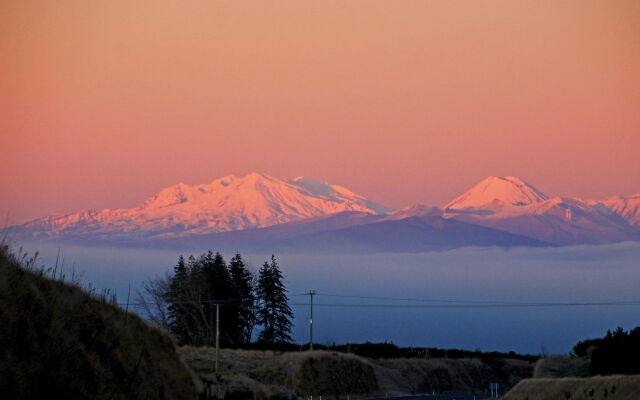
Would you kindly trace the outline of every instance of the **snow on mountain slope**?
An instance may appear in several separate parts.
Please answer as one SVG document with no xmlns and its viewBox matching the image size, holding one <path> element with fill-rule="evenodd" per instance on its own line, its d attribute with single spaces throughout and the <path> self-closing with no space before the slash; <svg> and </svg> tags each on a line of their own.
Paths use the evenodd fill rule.
<svg viewBox="0 0 640 400">
<path fill-rule="evenodd" d="M 88 234 L 106 237 L 147 237 L 152 238 L 205 234 L 268 226 L 346 211 L 356 211 L 375 214 L 387 212 L 387 208 L 372 202 L 342 187 L 329 185 L 307 178 L 285 181 L 264 174 L 252 173 L 244 177 L 226 176 L 207 184 L 192 186 L 181 183 L 165 188 L 133 209 L 106 209 L 99 211 L 94 210 L 58 216 L 49 216 L 28 222 L 19 228 L 23 232 L 35 237 L 81 237 Z"/>
<path fill-rule="evenodd" d="M 301 176 L 287 182 L 305 189 L 317 196 L 324 196 L 336 202 L 340 202 L 344 199 L 356 199 L 377 214 L 384 214 L 393 210 L 375 203 L 359 195 L 354 193 L 348 189 L 338 185 L 331 185 L 305 176 Z"/>
<path fill-rule="evenodd" d="M 598 211 L 592 207 L 575 199 L 557 197 L 538 204 L 529 206 L 514 212 L 485 216 L 469 214 L 457 214 L 453 218 L 482 225 L 560 245 L 579 244 L 597 244 L 630 240 L 640 240 L 640 233 L 618 218 L 613 218 Z"/>
<path fill-rule="evenodd" d="M 619 216 L 633 226 L 640 228 L 640 194 L 635 194 L 630 196 L 615 196 L 599 201 L 589 201 L 590 204 L 597 208 L 602 209 L 599 207 L 603 206 L 611 212 L 612 212 Z"/>
<path fill-rule="evenodd" d="M 639 240 L 638 232 L 623 220 L 603 212 L 588 202 L 573 198 L 559 197 L 550 198 L 521 179 L 513 177 L 489 177 L 445 206 L 445 217 L 453 218 L 523 235 L 547 242 L 559 244 L 592 243 L 602 243 L 629 240 Z M 621 204 L 619 201 L 610 204 Z"/>
<path fill-rule="evenodd" d="M 397 220 L 414 217 L 438 216 L 442 216 L 442 210 L 438 207 L 432 206 L 428 206 L 421 204 L 414 204 L 416 205 L 409 206 L 393 212 L 384 217 L 384 220 Z"/>
<path fill-rule="evenodd" d="M 316 235 L 318 240 L 329 242 L 331 233 L 343 229 L 354 237 L 344 236 L 345 243 L 373 240 L 368 246 L 382 246 L 378 236 L 366 234 L 366 230 L 383 227 L 400 231 L 387 233 L 393 235 L 407 229 L 403 240 L 413 243 L 408 232 L 433 228 L 423 224 L 415 224 L 408 220 L 430 218 L 436 222 L 443 218 L 452 223 L 458 221 L 503 231 L 535 240 L 531 243 L 572 244 L 593 244 L 640 239 L 640 195 L 613 197 L 600 201 L 560 197 L 549 197 L 521 179 L 514 177 L 489 177 L 446 205 L 444 209 L 416 204 L 394 212 L 340 186 L 327 184 L 305 176 L 285 181 L 263 174 L 253 173 L 243 177 L 226 176 L 207 184 L 193 186 L 180 183 L 163 189 L 134 208 L 94 210 L 64 215 L 43 217 L 13 228 L 11 232 L 19 237 L 60 238 L 93 242 L 109 241 L 126 245 L 143 244 L 152 239 L 159 243 L 177 242 L 178 237 L 185 243 L 197 239 L 219 241 L 232 245 L 236 243 L 274 243 L 278 241 L 290 241 L 302 236 Z M 437 242 L 434 235 L 445 235 L 452 244 L 457 243 L 451 223 L 450 229 L 417 234 L 425 240 L 417 247 L 425 249 L 429 241 Z M 478 234 L 483 232 L 491 237 L 472 243 L 502 243 L 492 230 L 474 230 Z"/>
<path fill-rule="evenodd" d="M 478 213 L 485 215 L 497 213 L 506 209 L 511 209 L 515 207 L 520 207 L 542 202 L 548 199 L 546 195 L 524 181 L 516 177 L 497 177 L 493 176 L 485 179 L 449 203 L 444 208 L 445 211 L 453 213 L 457 212 Z"/>
</svg>

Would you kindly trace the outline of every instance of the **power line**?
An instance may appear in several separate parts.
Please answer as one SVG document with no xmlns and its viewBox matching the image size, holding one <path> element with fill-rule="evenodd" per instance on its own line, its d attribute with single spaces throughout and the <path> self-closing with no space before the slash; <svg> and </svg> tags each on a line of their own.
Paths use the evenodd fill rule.
<svg viewBox="0 0 640 400">
<path fill-rule="evenodd" d="M 318 295 L 328 297 L 348 298 L 365 299 L 376 300 L 399 301 L 421 302 L 434 303 L 458 303 L 481 304 L 529 304 L 529 303 L 497 301 L 462 300 L 440 299 L 408 298 L 387 297 L 371 296 L 343 295 L 332 294 L 318 293 Z"/>
<path fill-rule="evenodd" d="M 620 303 L 640 304 L 640 300 L 625 300 L 602 302 L 589 302 L 585 303 L 579 302 L 528 302 L 506 301 L 462 300 L 440 299 L 408 298 L 369 296 L 343 295 L 320 293 L 315 294 L 319 296 L 343 298 L 366 299 L 373 300 L 399 301 L 433 303 L 449 303 L 464 304 L 493 305 L 506 305 L 510 306 L 519 305 L 523 306 L 542 305 L 590 305 L 594 303 L 601 305 L 607 304 L 616 305 Z"/>
<path fill-rule="evenodd" d="M 562 307 L 596 307 L 619 306 L 635 306 L 640 305 L 640 301 L 634 301 L 632 302 L 600 302 L 578 303 L 531 303 L 509 304 L 405 304 L 401 305 L 397 304 L 368 304 L 346 303 L 288 303 L 292 306 L 299 306 L 361 308 L 370 308 L 425 309 L 459 309 L 490 308 L 529 308 Z M 171 302 L 171 304 L 184 304 L 197 305 L 206 304 L 223 305 L 223 302 L 217 301 L 195 301 L 193 302 Z M 137 302 L 135 303 L 111 303 L 121 306 L 134 306 L 155 305 L 158 303 L 152 302 Z"/>
<path fill-rule="evenodd" d="M 297 306 L 342 307 L 367 308 L 423 308 L 427 309 L 432 308 L 513 308 L 536 307 L 584 307 L 629 306 L 640 305 L 640 300 L 588 302 L 518 302 L 496 301 L 462 300 L 425 299 L 366 296 L 339 295 L 318 293 L 314 291 L 312 295 L 317 296 L 351 298 L 374 300 L 399 301 L 407 301 L 429 303 L 447 303 L 445 304 L 373 304 L 351 303 L 290 303 L 290 305 Z M 173 304 L 188 304 L 192 305 L 209 304 L 221 304 L 238 302 L 243 299 L 227 299 L 225 300 L 201 300 L 166 302 Z M 123 306 L 133 306 L 156 305 L 156 302 L 144 302 L 138 301 L 133 303 L 114 303 Z M 304 296 L 310 296 L 312 292 L 307 292 Z"/>
<path fill-rule="evenodd" d="M 360 304 L 338 303 L 314 303 L 314 306 L 321 307 L 341 307 L 364 308 L 396 308 L 400 309 L 404 308 L 419 309 L 453 309 L 476 308 L 520 308 L 551 307 L 578 307 L 582 306 L 587 307 L 625 306 L 633 306 L 640 305 L 640 301 L 635 301 L 631 302 L 596 302 L 574 303 L 532 303 L 510 304 L 406 304 L 402 305 L 394 304 Z M 294 303 L 290 305 L 301 306 L 310 306 L 310 303 Z"/>
</svg>

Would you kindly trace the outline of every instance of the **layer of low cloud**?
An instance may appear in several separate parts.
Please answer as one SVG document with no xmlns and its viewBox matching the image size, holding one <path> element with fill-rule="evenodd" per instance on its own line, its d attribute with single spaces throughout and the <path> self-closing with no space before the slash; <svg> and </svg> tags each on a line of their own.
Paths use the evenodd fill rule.
<svg viewBox="0 0 640 400">
<path fill-rule="evenodd" d="M 295 315 L 294 337 L 299 343 L 308 341 L 308 297 L 300 295 L 314 288 L 320 295 L 315 299 L 314 320 L 316 342 L 335 341 L 339 343 L 388 340 L 404 346 L 428 346 L 538 353 L 543 345 L 550 352 L 568 352 L 576 341 L 600 335 L 618 326 L 630 329 L 640 318 L 638 306 L 505 308 L 425 308 L 329 307 L 320 304 L 383 305 L 432 305 L 449 303 L 408 302 L 358 298 L 366 297 L 415 298 L 429 300 L 535 302 L 594 302 L 638 300 L 637 289 L 640 284 L 640 243 L 623 243 L 602 246 L 580 246 L 553 248 L 466 248 L 449 251 L 405 254 L 386 253 L 362 255 L 302 254 L 277 254 L 288 288 Z M 64 245 L 61 249 L 68 272 L 75 263 L 75 269 L 83 274 L 83 280 L 99 288 L 108 287 L 116 290 L 120 299 L 125 298 L 129 282 L 135 289 L 146 278 L 168 272 L 180 255 L 174 251 L 76 247 Z M 42 262 L 54 263 L 59 246 L 31 243 L 26 248 L 40 251 Z M 253 269 L 257 269 L 271 254 L 244 254 Z"/>
</svg>

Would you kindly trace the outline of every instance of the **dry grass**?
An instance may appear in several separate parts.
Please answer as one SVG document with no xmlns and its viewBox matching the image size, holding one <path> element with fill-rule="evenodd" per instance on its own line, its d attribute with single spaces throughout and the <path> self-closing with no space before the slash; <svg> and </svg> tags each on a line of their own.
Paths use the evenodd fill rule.
<svg viewBox="0 0 640 400">
<path fill-rule="evenodd" d="M 623 376 L 615 375 L 613 376 L 599 376 L 587 378 L 565 378 L 555 379 L 551 378 L 527 379 L 522 381 L 502 398 L 506 400 L 545 400 L 549 399 L 568 400 L 637 400 L 640 396 L 640 375 Z"/>
<path fill-rule="evenodd" d="M 501 359 L 440 359 L 393 359 L 376 361 L 377 366 L 376 371 L 380 384 L 389 395 L 396 395 L 430 393 L 477 393 L 487 391 L 490 383 L 497 382 L 504 388 L 510 388 L 522 379 L 531 377 L 533 367 L 532 363 L 523 360 Z"/>
<path fill-rule="evenodd" d="M 194 371 L 205 381 L 210 380 L 216 389 L 216 395 L 221 398 L 238 397 L 260 399 L 305 397 L 311 394 L 338 397 L 347 395 L 373 393 L 378 389 L 374 366 L 368 361 L 360 357 L 348 354 L 327 352 L 326 351 L 277 353 L 270 351 L 240 350 L 221 349 L 219 355 L 219 375 L 215 377 L 215 349 L 207 347 L 193 347 L 187 346 L 180 349 L 182 356 Z"/>
<path fill-rule="evenodd" d="M 584 377 L 588 376 L 589 360 L 584 358 L 565 355 L 553 355 L 539 359 L 536 363 L 534 370 L 534 378 L 551 378 L 574 377 Z"/>
<path fill-rule="evenodd" d="M 192 376 L 181 361 L 172 341 L 167 335 L 151 327 L 138 317 L 85 292 L 78 287 L 49 279 L 36 272 L 27 271 L 3 248 L 0 252 L 0 398 L 66 398 L 120 399 L 129 398 L 181 399 L 197 398 L 196 388 Z"/>
<path fill-rule="evenodd" d="M 510 388 L 520 380 L 532 376 L 533 364 L 527 361 L 504 359 L 392 359 L 372 360 L 351 354 L 322 351 L 307 352 L 276 353 L 268 351 L 221 349 L 219 359 L 219 379 L 214 376 L 215 361 L 215 350 L 211 348 L 184 347 L 179 350 L 186 362 L 205 380 L 210 379 L 217 387 L 219 397 L 240 397 L 248 399 L 262 399 L 291 397 L 296 395 L 305 398 L 311 394 L 334 398 L 345 398 L 348 393 L 351 398 L 424 393 L 481 392 L 488 390 L 489 383 L 499 382 L 502 388 Z M 254 392 L 254 396 L 239 394 Z"/>
</svg>

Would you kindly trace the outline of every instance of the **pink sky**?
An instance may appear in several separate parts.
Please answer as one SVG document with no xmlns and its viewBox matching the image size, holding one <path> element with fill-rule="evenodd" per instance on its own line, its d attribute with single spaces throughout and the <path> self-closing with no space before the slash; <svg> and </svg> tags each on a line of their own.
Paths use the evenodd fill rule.
<svg viewBox="0 0 640 400">
<path fill-rule="evenodd" d="M 79 1 L 4 1 L 0 18 L 0 213 L 10 212 L 11 224 L 47 214 L 94 208 L 131 207 L 162 188 L 181 181 L 192 184 L 208 182 L 223 175 L 259 171 L 283 178 L 306 175 L 344 186 L 393 208 L 417 202 L 441 206 L 488 175 L 516 175 L 550 195 L 593 197 L 640 192 L 640 1 L 361 1 L 195 2 L 117 1 L 93 2 Z"/>
</svg>

